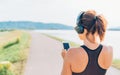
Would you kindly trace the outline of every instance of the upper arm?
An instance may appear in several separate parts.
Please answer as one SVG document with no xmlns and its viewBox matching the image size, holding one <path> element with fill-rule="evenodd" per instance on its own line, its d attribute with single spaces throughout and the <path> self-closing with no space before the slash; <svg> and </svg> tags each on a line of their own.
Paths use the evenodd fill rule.
<svg viewBox="0 0 120 75">
<path fill-rule="evenodd" d="M 63 64 L 63 68 L 61 74 L 62 75 L 72 75 L 71 68 L 70 69 L 70 64 L 68 62 L 64 61 Z"/>
<path fill-rule="evenodd" d="M 71 66 L 70 62 L 71 58 L 70 60 L 71 56 L 70 58 L 71 54 L 70 55 L 71 52 L 70 51 L 68 52 L 67 53 L 65 57 L 63 62 L 63 66 L 62 70 L 61 75 L 72 75 Z"/>
<path fill-rule="evenodd" d="M 106 69 L 110 67 L 112 63 L 113 55 L 113 49 L 110 45 L 108 48 L 107 46 L 107 49 L 105 53 L 105 63 L 104 61 L 106 68 Z"/>
</svg>

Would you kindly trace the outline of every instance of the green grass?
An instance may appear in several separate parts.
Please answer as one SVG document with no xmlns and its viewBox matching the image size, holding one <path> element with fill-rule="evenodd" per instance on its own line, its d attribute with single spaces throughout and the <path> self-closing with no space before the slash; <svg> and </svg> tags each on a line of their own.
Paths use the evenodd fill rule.
<svg viewBox="0 0 120 75">
<path fill-rule="evenodd" d="M 112 63 L 112 66 L 118 69 L 120 69 L 120 59 L 114 59 Z M 52 36 L 47 34 L 43 34 L 45 35 L 56 40 L 60 41 L 60 42 L 64 41 L 68 41 L 69 40 L 65 40 L 58 37 Z M 69 41 L 71 46 L 74 47 L 79 47 L 81 45 L 74 43 L 76 42 Z"/>
<path fill-rule="evenodd" d="M 112 65 L 114 67 L 120 70 L 120 59 L 114 59 Z"/>
<path fill-rule="evenodd" d="M 22 33 L 20 37 L 19 41 L 12 43 L 11 42 L 4 47 L 5 48 L 0 49 L 0 62 L 5 61 L 10 61 L 14 66 L 15 72 L 14 70 L 15 74 L 16 75 L 22 75 L 24 68 L 24 66 L 26 62 L 29 48 L 30 36 L 30 35 L 25 32 L 20 32 Z"/>
</svg>

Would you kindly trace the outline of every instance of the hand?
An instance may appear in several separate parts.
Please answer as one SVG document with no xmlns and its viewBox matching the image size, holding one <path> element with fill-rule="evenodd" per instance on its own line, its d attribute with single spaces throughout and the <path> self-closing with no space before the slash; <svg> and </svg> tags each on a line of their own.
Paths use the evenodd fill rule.
<svg viewBox="0 0 120 75">
<path fill-rule="evenodd" d="M 61 53 L 62 58 L 64 59 L 65 56 L 67 52 L 64 48 Z"/>
</svg>

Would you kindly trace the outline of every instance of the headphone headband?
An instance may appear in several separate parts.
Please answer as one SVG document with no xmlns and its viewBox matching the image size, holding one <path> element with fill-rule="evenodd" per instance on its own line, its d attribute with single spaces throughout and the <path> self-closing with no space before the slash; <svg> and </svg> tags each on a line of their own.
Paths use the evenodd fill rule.
<svg viewBox="0 0 120 75">
<path fill-rule="evenodd" d="M 77 20 L 76 24 L 79 25 L 81 24 L 81 18 L 82 18 L 84 13 L 86 12 L 83 11 L 82 10 L 77 18 Z"/>
</svg>

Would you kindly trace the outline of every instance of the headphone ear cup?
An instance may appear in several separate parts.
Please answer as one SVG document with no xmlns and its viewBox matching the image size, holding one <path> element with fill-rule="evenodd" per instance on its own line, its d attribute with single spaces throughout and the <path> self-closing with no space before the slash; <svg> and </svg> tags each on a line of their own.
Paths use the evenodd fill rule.
<svg viewBox="0 0 120 75">
<path fill-rule="evenodd" d="M 84 31 L 84 27 L 81 25 L 77 26 L 76 25 L 75 30 L 76 30 L 78 34 L 82 34 Z"/>
</svg>

